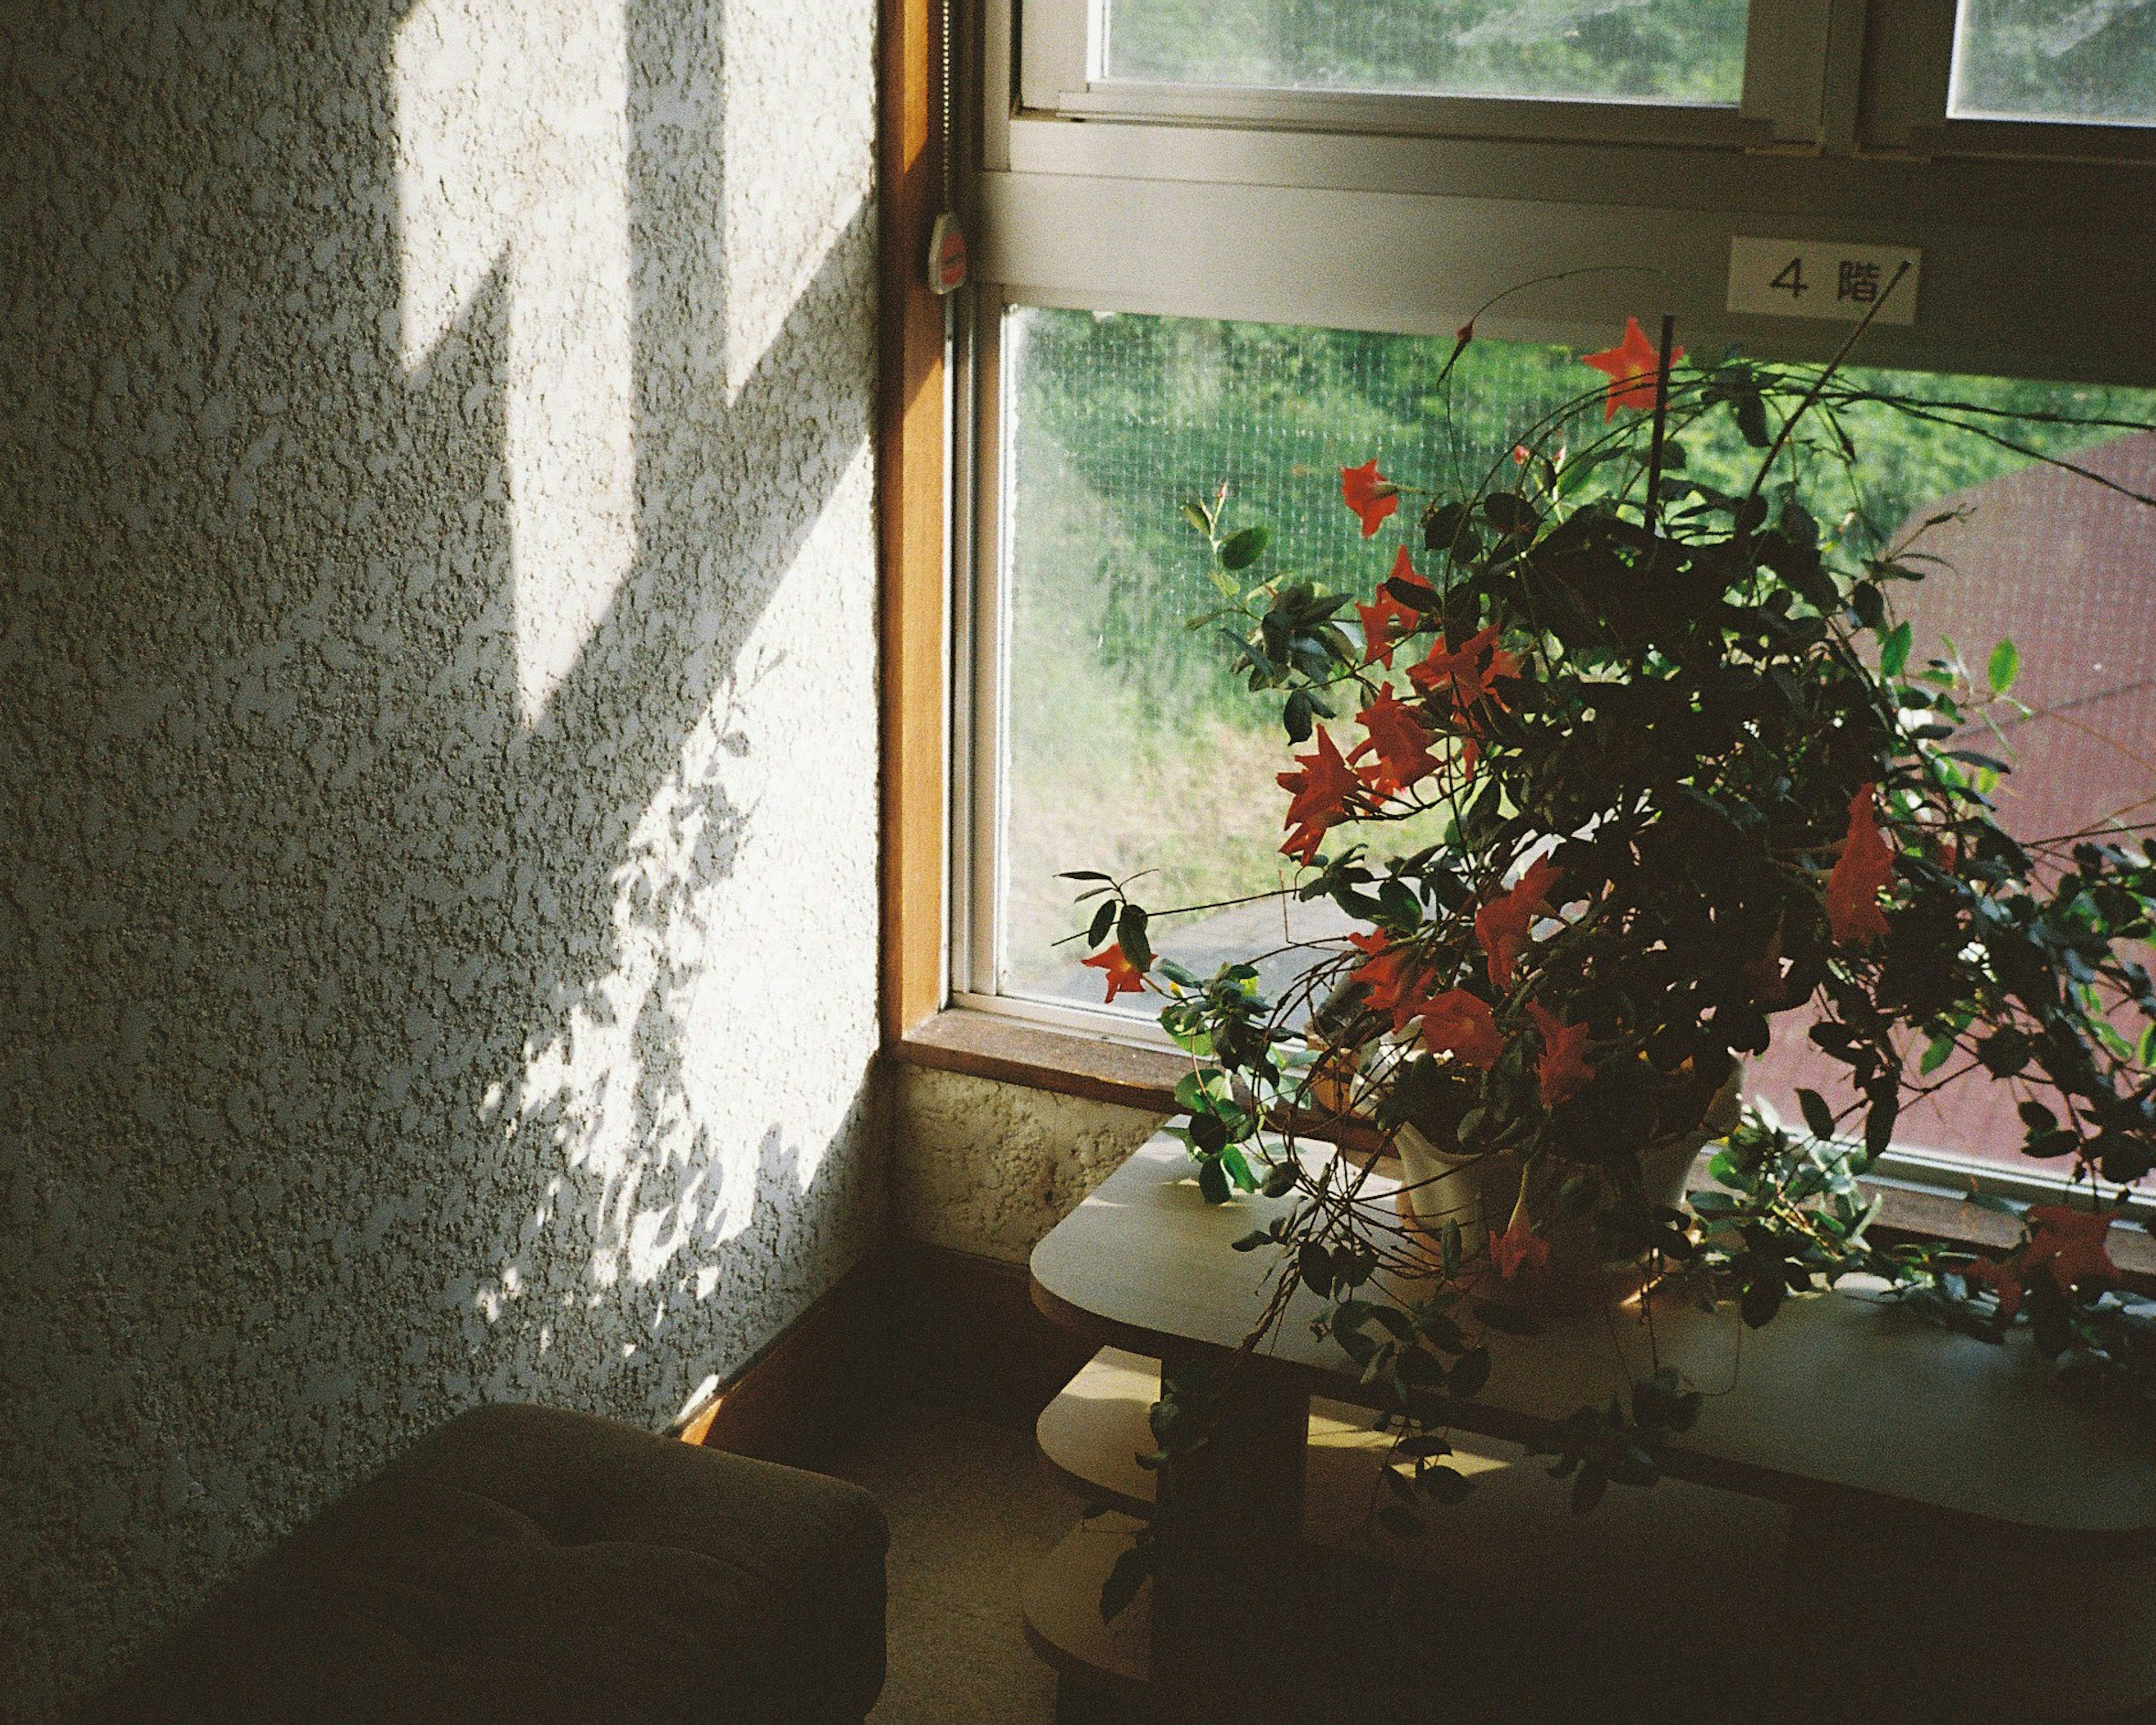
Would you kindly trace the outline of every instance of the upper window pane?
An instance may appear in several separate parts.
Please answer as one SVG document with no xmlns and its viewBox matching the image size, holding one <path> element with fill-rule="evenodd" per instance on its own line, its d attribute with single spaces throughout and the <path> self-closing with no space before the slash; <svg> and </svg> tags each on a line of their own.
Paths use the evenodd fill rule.
<svg viewBox="0 0 2156 1725">
<path fill-rule="evenodd" d="M 2156 125 L 2156 0 L 1959 0 L 1949 110 L 1951 118 L 2118 125 Z"/>
<path fill-rule="evenodd" d="M 1110 80 L 1302 90 L 1735 105 L 1742 93 L 1748 0 L 1103 0 L 1103 67 Z"/>
</svg>

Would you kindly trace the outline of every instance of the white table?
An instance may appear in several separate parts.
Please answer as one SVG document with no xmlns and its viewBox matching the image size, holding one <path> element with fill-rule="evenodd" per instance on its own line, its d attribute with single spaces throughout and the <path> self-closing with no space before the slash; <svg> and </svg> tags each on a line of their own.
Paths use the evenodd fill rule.
<svg viewBox="0 0 2156 1725">
<path fill-rule="evenodd" d="M 1659 1356 L 1707 1394 L 1697 1425 L 1666 1450 L 1667 1477 L 1789 1507 L 1799 1537 L 1786 1560 L 1825 1587 L 1838 1570 L 1917 1548 L 1946 1587 L 2010 1561 L 2022 1578 L 1983 1644 L 2010 1632 L 2069 1651 L 2080 1706 L 2104 1707 L 2155 1692 L 2156 1584 L 2156 1435 L 2069 1396 L 2021 1337 L 1999 1348 L 1921 1323 L 1881 1304 L 1873 1288 L 1792 1301 L 1764 1330 L 1746 1331 L 1735 1314 L 1661 1308 L 1655 1321 Z M 1163 1500 L 1187 1508 L 1163 1545 L 1151 1605 L 1150 1692 L 1162 1717 L 1281 1717 L 1293 1709 L 1266 1666 L 1229 1656 L 1215 1629 L 1223 1611 L 1255 1615 L 1256 1633 L 1293 1634 L 1287 1589 L 1250 1584 L 1293 1568 L 1302 1531 L 1311 1395 L 1368 1403 L 1344 1355 L 1308 1328 L 1317 1301 L 1305 1291 L 1242 1377 L 1235 1414 L 1206 1453 L 1162 1481 Z M 1163 1133 L 1143 1146 L 1040 1245 L 1031 1260 L 1034 1299 L 1044 1312 L 1102 1343 L 1166 1362 L 1216 1358 L 1240 1344 L 1262 1312 L 1273 1254 L 1230 1250 L 1292 1200 L 1244 1197 L 1219 1208 L 1204 1204 L 1181 1144 Z M 1540 1337 L 1491 1337 L 1493 1373 L 1480 1398 L 1458 1406 L 1458 1429 L 1522 1442 L 1647 1373 L 1647 1340 L 1636 1314 L 1619 1312 L 1621 1356 L 1601 1317 L 1553 1323 Z M 2092 1585 L 2124 1592 L 2104 1636 L 2045 1621 L 2040 1576 L 2049 1573 L 2084 1617 Z M 2031 1707 L 2056 1704 L 2062 1692 L 2024 1661 Z M 1396 1182 L 1373 1170 L 1364 1189 L 1373 1205 L 1389 1206 Z M 1101 1419 L 1067 1404 L 1051 1416 Z"/>
</svg>

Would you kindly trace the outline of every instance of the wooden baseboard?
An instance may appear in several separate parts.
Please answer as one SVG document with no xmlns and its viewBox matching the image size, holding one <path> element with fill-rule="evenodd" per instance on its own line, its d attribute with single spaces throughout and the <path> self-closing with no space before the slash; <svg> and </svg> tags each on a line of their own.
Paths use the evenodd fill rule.
<svg viewBox="0 0 2156 1725">
<path fill-rule="evenodd" d="M 1040 1413 L 1091 1358 L 1095 1346 L 1045 1318 L 1032 1302 L 1026 1267 L 910 1241 L 895 1249 L 891 1316 L 896 1332 L 893 1358 L 901 1393 L 948 1411 L 1030 1433 Z"/>
<path fill-rule="evenodd" d="M 884 1362 L 879 1344 L 892 1276 L 890 1250 L 881 1246 L 872 1250 L 701 1406 L 693 1410 L 676 1434 L 684 1440 L 793 1465 L 810 1465 L 842 1427 L 850 1409 L 883 1391 Z"/>
<path fill-rule="evenodd" d="M 676 1428 L 681 1440 L 794 1465 L 814 1466 L 867 1403 L 894 1395 L 1029 1434 L 1039 1414 L 1091 1358 L 1094 1347 L 1048 1320 L 1034 1307 L 1025 1267 L 914 1242 L 898 1241 L 872 1252 Z"/>
</svg>

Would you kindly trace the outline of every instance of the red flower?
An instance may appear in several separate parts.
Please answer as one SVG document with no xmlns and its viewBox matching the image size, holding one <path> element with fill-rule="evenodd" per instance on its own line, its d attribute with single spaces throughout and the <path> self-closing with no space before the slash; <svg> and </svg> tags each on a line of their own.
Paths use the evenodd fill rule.
<svg viewBox="0 0 2156 1725">
<path fill-rule="evenodd" d="M 1866 783 L 1852 796 L 1849 806 L 1847 830 L 1826 889 L 1825 902 L 1833 939 L 1840 944 L 1885 937 L 1888 927 L 1877 901 L 1880 891 L 1889 885 L 1894 855 L 1877 829 L 1874 784 Z"/>
<path fill-rule="evenodd" d="M 1503 1045 L 1491 1007 L 1478 998 L 1456 987 L 1421 1003 L 1422 1034 L 1425 1046 L 1433 1053 L 1450 1053 L 1466 1065 L 1487 1071 L 1502 1054 Z"/>
<path fill-rule="evenodd" d="M 1399 601 L 1382 584 L 1373 603 L 1356 606 L 1362 623 L 1365 643 L 1365 664 L 1377 662 L 1391 668 L 1394 644 L 1419 624 L 1419 613 Z M 1399 547 L 1388 580 L 1426 588 L 1429 583 L 1414 570 L 1406 546 Z"/>
<path fill-rule="evenodd" d="M 1418 614 L 1381 589 L 1374 602 L 1355 606 L 1363 626 L 1365 645 L 1364 664 L 1377 663 L 1391 669 L 1396 641 L 1412 632 L 1419 620 Z"/>
<path fill-rule="evenodd" d="M 1490 1256 L 1502 1280 L 1511 1281 L 1524 1271 L 1532 1274 L 1546 1267 L 1551 1253 L 1548 1241 L 1532 1233 L 1522 1209 L 1516 1209 L 1504 1234 L 1490 1233 Z"/>
<path fill-rule="evenodd" d="M 1130 962 L 1118 942 L 1111 944 L 1100 953 L 1083 961 L 1084 966 L 1104 971 L 1106 983 L 1106 1002 L 1111 1003 L 1120 993 L 1142 992 L 1143 988 L 1143 973 Z"/>
<path fill-rule="evenodd" d="M 1357 718 L 1368 735 L 1348 757 L 1355 762 L 1373 754 L 1375 759 L 1362 771 L 1363 781 L 1373 795 L 1381 798 L 1394 796 L 1438 770 L 1440 763 L 1426 748 L 1430 737 L 1413 707 L 1398 700 L 1389 686 Z"/>
<path fill-rule="evenodd" d="M 2024 1285 L 2013 1266 L 2002 1260 L 1979 1259 L 1960 1272 L 1969 1284 L 1990 1287 L 1997 1296 L 1999 1317 L 2003 1321 L 2010 1321 L 2020 1310 L 2024 1296 Z"/>
<path fill-rule="evenodd" d="M 1360 517 L 1364 538 L 1374 536 L 1383 521 L 1398 511 L 1399 500 L 1394 485 L 1379 473 L 1375 458 L 1359 466 L 1341 470 L 1342 495 L 1348 507 Z"/>
<path fill-rule="evenodd" d="M 2042 1269 L 2061 1292 L 2087 1281 L 2116 1285 L 2120 1273 L 2107 1255 L 2106 1241 L 2111 1221 L 2109 1214 L 2059 1205 L 2031 1207 L 2027 1215 L 2033 1231 L 2021 1267 L 2024 1276 Z"/>
<path fill-rule="evenodd" d="M 1293 757 L 1305 770 L 1279 774 L 1276 782 L 1294 794 L 1284 821 L 1290 835 L 1280 848 L 1284 853 L 1296 856 L 1306 867 L 1312 863 L 1327 829 L 1350 814 L 1350 799 L 1360 788 L 1360 781 L 1334 745 L 1322 726 L 1316 730 L 1317 747 L 1312 753 Z"/>
<path fill-rule="evenodd" d="M 1554 1108 L 1593 1082 L 1596 1071 L 1584 1056 L 1589 1029 L 1584 1024 L 1566 1024 L 1537 1002 L 1530 1001 L 1527 1009 L 1543 1041 L 1544 1051 L 1537 1065 L 1541 1097 L 1544 1108 Z"/>
<path fill-rule="evenodd" d="M 1660 358 L 1658 347 L 1650 341 L 1636 317 L 1628 316 L 1624 339 L 1616 347 L 1583 357 L 1583 363 L 1604 372 L 1611 378 L 1605 397 L 1605 424 L 1623 407 L 1650 413 L 1656 405 Z M 1671 365 L 1685 353 L 1681 347 L 1671 347 Z"/>
<path fill-rule="evenodd" d="M 1476 934 L 1485 952 L 1491 984 L 1501 988 L 1510 987 L 1518 959 L 1529 942 L 1533 922 L 1548 911 L 1548 893 L 1562 880 L 1563 872 L 1543 858 L 1537 858 L 1511 890 L 1489 901 L 1477 910 L 1475 920 Z"/>
<path fill-rule="evenodd" d="M 1421 993 L 1419 971 L 1406 948 L 1389 945 L 1389 937 L 1380 931 L 1348 936 L 1349 943 L 1369 956 L 1354 973 L 1352 979 L 1363 983 L 1366 990 L 1365 1003 L 1370 1010 L 1390 1015 L 1395 1032 L 1403 1032 L 1421 1010 L 1427 997 Z"/>
<path fill-rule="evenodd" d="M 1503 704 L 1494 692 L 1494 685 L 1500 679 L 1517 679 L 1519 662 L 1515 655 L 1497 647 L 1498 625 L 1491 624 L 1472 636 L 1455 651 L 1450 649 L 1440 635 L 1424 660 L 1408 670 L 1410 680 L 1426 697 L 1449 690 L 1455 711 L 1464 714 L 1486 698 Z"/>
</svg>

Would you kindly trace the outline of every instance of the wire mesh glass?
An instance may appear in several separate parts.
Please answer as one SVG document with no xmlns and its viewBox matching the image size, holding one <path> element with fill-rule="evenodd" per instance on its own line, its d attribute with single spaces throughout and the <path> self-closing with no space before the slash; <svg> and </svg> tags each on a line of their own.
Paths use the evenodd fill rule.
<svg viewBox="0 0 2156 1725">
<path fill-rule="evenodd" d="M 1308 90 L 1406 93 L 1522 99 L 1735 105 L 1742 95 L 1747 0 L 1107 0 L 1103 8 L 1103 69 L 1109 80 Z"/>
<path fill-rule="evenodd" d="M 2133 126 L 2156 125 L 2156 0 L 1958 0 L 1949 114 L 1957 118 Z"/>
<path fill-rule="evenodd" d="M 1181 508 L 1226 490 L 1225 524 L 1268 526 L 1275 536 L 1252 578 L 1297 570 L 1368 599 L 1387 572 L 1414 506 L 1368 541 L 1340 497 L 1340 469 L 1375 457 L 1384 474 L 1419 485 L 1472 490 L 1537 424 L 1568 435 L 1601 429 L 1600 376 L 1563 347 L 1477 340 L 1440 397 L 1433 388 L 1451 340 L 1020 308 L 1004 319 L 1007 606 L 998 988 L 1017 998 L 1101 1007 L 1102 974 L 1082 966 L 1088 912 L 1059 870 L 1147 871 L 1132 891 L 1148 906 L 1211 906 L 1155 924 L 1153 946 L 1199 973 L 1255 957 L 1274 999 L 1309 964 L 1306 943 L 1336 941 L 1353 926 L 1327 903 L 1234 902 L 1293 883 L 1275 776 L 1292 766 L 1277 696 L 1254 696 L 1228 673 L 1233 652 L 1216 626 L 1187 627 L 1217 604 L 1206 545 Z M 2156 512 L 2123 495 L 2156 493 L 2156 438 L 2037 425 L 2013 428 L 2027 454 L 1873 406 L 1844 415 L 1863 458 L 1855 474 L 1824 461 L 1812 475 L 1814 502 L 1851 558 L 1881 552 L 1937 514 L 1922 543 L 1933 574 L 1902 595 L 1921 661 L 1931 653 L 1985 655 L 2001 635 L 2020 647 L 2020 696 L 2032 715 L 2006 727 L 2017 765 L 1996 798 L 2009 829 L 2030 838 L 2146 824 L 2156 788 Z M 2156 419 L 2156 395 L 2091 387 L 1860 371 L 1853 380 L 1990 407 Z M 1904 1113 L 1903 1136 L 1924 1147 L 2010 1158 L 2021 1133 L 2006 1086 L 1969 1086 Z M 1802 1014 L 1787 1013 L 1753 1072 L 1754 1090 L 1793 1114 L 1796 1085 L 1834 1089 L 1840 1072 L 1811 1051 Z M 1741 490 L 1757 454 L 1721 429 L 1686 434 L 1689 465 Z M 2073 457 L 2120 490 L 2035 462 L 2036 449 Z M 1363 834 L 1383 856 L 1434 839 L 1374 828 Z M 1150 1018 L 1158 1000 L 1124 995 L 1114 1010 Z"/>
</svg>

